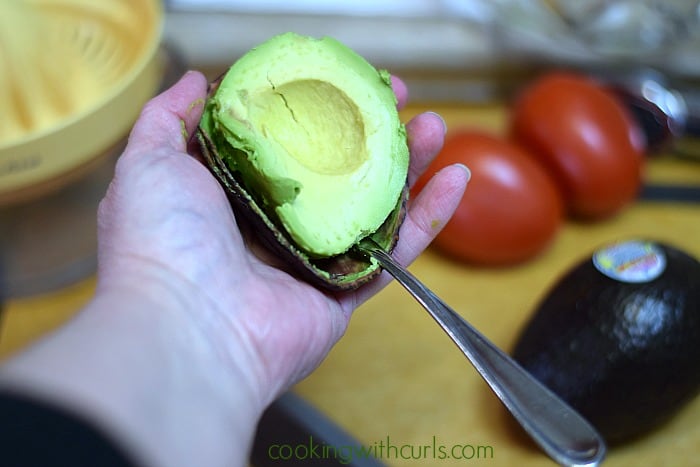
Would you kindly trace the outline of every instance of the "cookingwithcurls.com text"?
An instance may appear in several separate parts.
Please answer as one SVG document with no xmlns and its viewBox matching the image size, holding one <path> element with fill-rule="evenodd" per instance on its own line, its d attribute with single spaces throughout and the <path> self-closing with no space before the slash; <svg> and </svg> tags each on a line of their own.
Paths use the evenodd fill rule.
<svg viewBox="0 0 700 467">
<path fill-rule="evenodd" d="M 493 459 L 495 455 L 493 447 L 489 445 L 465 443 L 442 443 L 436 435 L 423 444 L 393 442 L 390 436 L 369 444 L 345 445 L 332 445 L 309 436 L 306 441 L 297 443 L 280 443 L 272 444 L 268 447 L 267 454 L 270 460 L 282 462 L 287 461 L 334 460 L 341 464 L 349 464 L 356 460 L 372 458 L 378 460 L 414 460 L 418 461 L 455 459 L 462 460 Z"/>
</svg>

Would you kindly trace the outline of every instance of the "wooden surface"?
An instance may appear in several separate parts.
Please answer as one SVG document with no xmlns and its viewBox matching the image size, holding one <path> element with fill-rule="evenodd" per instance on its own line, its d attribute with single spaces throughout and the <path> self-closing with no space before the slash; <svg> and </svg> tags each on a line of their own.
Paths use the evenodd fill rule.
<svg viewBox="0 0 700 467">
<path fill-rule="evenodd" d="M 388 465 L 451 465 L 528 466 L 553 465 L 521 432 L 464 357 L 413 299 L 394 283 L 357 311 L 346 334 L 319 369 L 294 389 L 368 446 L 389 442 L 392 446 L 413 445 L 468 445 L 466 452 L 487 458 L 466 460 L 442 459 L 405 460 L 381 458 Z M 411 267 L 411 271 L 499 346 L 509 351 L 517 334 L 539 300 L 557 277 L 600 245 L 619 238 L 646 237 L 667 241 L 700 258 L 700 204 L 639 202 L 614 219 L 594 224 L 566 223 L 550 249 L 536 259 L 516 267 L 498 269 L 478 268 L 457 264 L 429 250 Z M 0 357 L 6 357 L 65 320 L 88 300 L 94 288 L 94 277 L 50 294 L 8 301 L 0 335 Z M 659 466 L 700 465 L 700 398 L 660 430 L 634 443 L 612 449 L 606 465 L 617 466 L 655 465 Z M 501 131 L 505 111 L 496 105 L 471 108 L 444 106 L 430 107 L 444 116 L 451 128 L 469 124 Z M 651 162 L 647 178 L 657 182 L 700 185 L 700 163 L 664 157 Z M 403 112 L 406 118 L 429 107 L 414 106 Z"/>
</svg>

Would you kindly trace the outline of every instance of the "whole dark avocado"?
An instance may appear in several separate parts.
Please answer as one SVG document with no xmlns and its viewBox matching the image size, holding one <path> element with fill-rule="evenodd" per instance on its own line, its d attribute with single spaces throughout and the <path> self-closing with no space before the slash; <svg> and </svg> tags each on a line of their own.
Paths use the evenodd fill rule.
<svg viewBox="0 0 700 467">
<path fill-rule="evenodd" d="M 543 300 L 517 340 L 512 355 L 524 368 L 588 419 L 612 445 L 649 432 L 668 420 L 700 391 L 700 262 L 679 249 L 658 242 L 631 240 L 607 245 L 573 268 L 558 281 Z"/>
</svg>

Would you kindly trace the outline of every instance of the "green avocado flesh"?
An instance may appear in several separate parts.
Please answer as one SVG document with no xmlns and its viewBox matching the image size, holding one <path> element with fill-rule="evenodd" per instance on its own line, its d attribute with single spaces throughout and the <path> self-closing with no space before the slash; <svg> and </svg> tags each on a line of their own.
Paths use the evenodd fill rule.
<svg viewBox="0 0 700 467">
<path fill-rule="evenodd" d="M 396 207 L 406 183 L 409 159 L 405 129 L 399 118 L 389 75 L 374 68 L 352 50 L 331 38 L 318 39 L 287 33 L 274 37 L 250 51 L 233 64 L 208 100 L 200 126 L 209 136 L 220 158 L 275 224 L 285 231 L 297 247 L 313 258 L 326 258 L 346 252 L 361 239 L 377 231 Z"/>
<path fill-rule="evenodd" d="M 700 262 L 681 250 L 658 242 L 632 240 L 607 245 L 566 273 L 547 294 L 517 340 L 513 356 L 524 368 L 588 419 L 610 443 L 619 443 L 647 433 L 662 425 L 698 395 L 700 389 Z"/>
</svg>

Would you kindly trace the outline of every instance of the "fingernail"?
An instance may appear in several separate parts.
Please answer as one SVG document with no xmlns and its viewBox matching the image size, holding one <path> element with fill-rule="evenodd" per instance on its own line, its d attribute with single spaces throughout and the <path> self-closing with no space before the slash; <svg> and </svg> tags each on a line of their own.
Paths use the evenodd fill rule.
<svg viewBox="0 0 700 467">
<path fill-rule="evenodd" d="M 460 167 L 464 170 L 466 174 L 467 181 L 468 183 L 471 178 L 471 172 L 469 168 L 465 165 L 461 163 L 457 163 L 453 165 Z"/>
<path fill-rule="evenodd" d="M 447 125 L 444 119 L 441 115 L 436 112 L 432 111 L 428 111 L 427 113 L 433 115 L 441 121 L 443 128 L 443 134 L 446 134 L 448 129 Z"/>
</svg>

